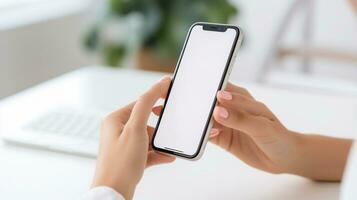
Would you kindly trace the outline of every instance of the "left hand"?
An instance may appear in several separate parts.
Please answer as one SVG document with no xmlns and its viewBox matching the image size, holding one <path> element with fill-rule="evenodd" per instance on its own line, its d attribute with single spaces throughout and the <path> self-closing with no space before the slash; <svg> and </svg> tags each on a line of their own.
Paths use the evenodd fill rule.
<svg viewBox="0 0 357 200">
<path fill-rule="evenodd" d="M 256 101 L 252 95 L 245 89 L 235 85 L 228 83 L 226 91 L 219 91 L 217 95 L 217 105 L 213 113 L 214 123 L 210 135 L 210 141 L 227 151 L 251 166 L 268 172 L 275 173 L 291 172 L 286 170 L 290 170 L 292 164 L 296 157 L 296 149 L 298 149 L 299 139 L 295 133 L 286 129 L 276 116 L 262 103 Z M 153 112 L 157 115 L 161 114 L 162 106 L 157 106 L 153 108 Z M 223 118 L 221 112 L 223 110 L 224 117 Z"/>
<path fill-rule="evenodd" d="M 153 152 L 150 142 L 155 129 L 146 125 L 152 108 L 157 100 L 165 97 L 171 81 L 170 77 L 165 77 L 154 85 L 136 101 L 114 112 L 107 116 L 102 125 L 101 134 L 99 156 L 98 154 L 96 173 L 91 187 L 104 186 L 112 187 L 124 196 L 128 200 L 132 199 L 135 188 L 143 175 L 144 169 L 147 167 L 158 164 L 173 162 L 176 158 Z"/>
<path fill-rule="evenodd" d="M 265 104 L 256 100 L 246 89 L 229 83 L 224 91 L 218 91 L 217 96 L 218 104 L 215 108 L 213 115 L 215 122 L 212 129 L 211 142 L 226 150 L 249 165 L 261 170 L 272 173 L 286 173 L 293 174 L 321 181 L 341 181 L 352 140 L 311 134 L 304 134 L 289 130 Z"/>
</svg>

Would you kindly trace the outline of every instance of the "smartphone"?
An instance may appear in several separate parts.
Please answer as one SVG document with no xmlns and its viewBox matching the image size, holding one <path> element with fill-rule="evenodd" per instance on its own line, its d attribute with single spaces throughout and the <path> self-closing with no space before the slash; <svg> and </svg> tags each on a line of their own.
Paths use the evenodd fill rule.
<svg viewBox="0 0 357 200">
<path fill-rule="evenodd" d="M 220 90 L 224 88 L 231 71 L 232 67 L 242 40 L 242 34 L 240 28 L 232 25 L 205 23 L 198 22 L 192 25 L 189 30 L 175 70 L 171 84 L 161 113 L 159 117 L 153 137 L 152 146 L 155 151 L 191 160 L 198 160 L 202 155 L 208 139 L 213 120 L 212 115 L 216 102 L 216 93 Z"/>
</svg>

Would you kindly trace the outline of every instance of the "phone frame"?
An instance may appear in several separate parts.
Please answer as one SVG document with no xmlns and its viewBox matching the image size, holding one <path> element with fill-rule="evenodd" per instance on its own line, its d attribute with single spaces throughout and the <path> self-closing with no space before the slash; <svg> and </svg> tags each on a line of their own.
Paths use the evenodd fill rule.
<svg viewBox="0 0 357 200">
<path fill-rule="evenodd" d="M 201 138 L 199 145 L 196 152 L 192 155 L 188 155 L 183 153 L 178 150 L 169 148 L 160 148 L 155 146 L 154 142 L 156 135 L 158 129 L 160 124 L 162 115 L 165 110 L 166 104 L 169 99 L 172 86 L 173 85 L 183 57 L 186 47 L 188 41 L 190 37 L 192 31 L 194 27 L 200 25 L 204 30 L 209 31 L 213 31 L 224 32 L 228 29 L 233 29 L 236 31 L 236 35 L 230 51 L 229 57 L 226 64 L 220 83 L 217 89 L 217 92 L 226 86 L 227 81 L 232 69 L 233 64 L 236 59 L 237 53 L 243 39 L 243 35 L 241 29 L 237 26 L 232 25 L 211 23 L 201 22 L 196 22 L 191 26 L 187 35 L 176 66 L 171 83 L 168 90 L 167 96 L 164 103 L 163 108 L 158 119 L 153 135 L 152 142 L 151 142 L 153 150 L 162 153 L 190 160 L 198 160 L 202 156 L 209 137 L 209 132 L 212 127 L 213 123 L 212 117 L 215 106 L 217 103 L 217 98 L 215 98 L 213 103 L 203 132 Z"/>
</svg>

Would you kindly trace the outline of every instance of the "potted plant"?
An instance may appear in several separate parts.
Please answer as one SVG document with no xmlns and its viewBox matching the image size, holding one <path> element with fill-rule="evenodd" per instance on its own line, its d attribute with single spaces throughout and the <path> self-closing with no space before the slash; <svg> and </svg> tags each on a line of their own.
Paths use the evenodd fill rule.
<svg viewBox="0 0 357 200">
<path fill-rule="evenodd" d="M 85 45 L 90 49 L 100 53 L 105 63 L 110 66 L 121 66 L 122 62 L 127 58 L 136 60 L 137 67 L 148 70 L 156 70 L 169 72 L 173 71 L 188 29 L 194 22 L 203 21 L 221 23 L 227 23 L 230 19 L 238 14 L 238 9 L 227 0 L 127 0 L 108 0 L 107 6 L 103 15 L 91 28 L 88 32 L 85 38 Z"/>
</svg>

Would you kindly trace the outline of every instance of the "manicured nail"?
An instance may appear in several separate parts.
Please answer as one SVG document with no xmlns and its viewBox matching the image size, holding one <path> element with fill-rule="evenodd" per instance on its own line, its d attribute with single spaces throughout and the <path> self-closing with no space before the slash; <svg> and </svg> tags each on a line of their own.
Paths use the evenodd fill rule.
<svg viewBox="0 0 357 200">
<path fill-rule="evenodd" d="M 166 75 L 164 76 L 158 81 L 163 83 L 166 82 L 171 81 L 171 77 L 168 75 Z"/>
<path fill-rule="evenodd" d="M 218 136 L 220 132 L 219 129 L 215 128 L 212 128 L 210 132 L 210 136 L 208 137 L 212 138 L 217 136 L 217 134 Z"/>
<path fill-rule="evenodd" d="M 229 116 L 227 109 L 226 109 L 222 107 L 216 107 L 218 114 L 220 117 L 225 119 L 228 118 L 228 114 Z"/>
<path fill-rule="evenodd" d="M 218 94 L 220 98 L 227 100 L 232 100 L 232 94 L 230 92 L 224 91 L 219 91 Z"/>
</svg>

